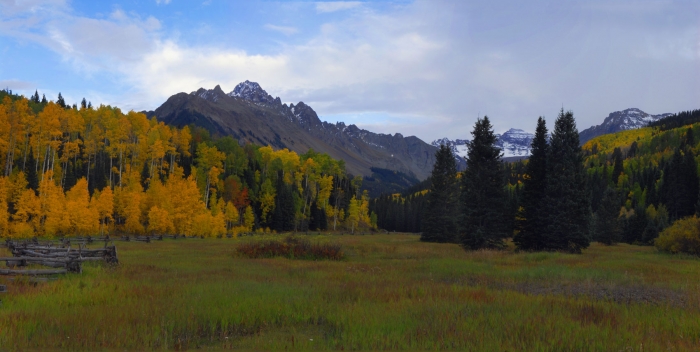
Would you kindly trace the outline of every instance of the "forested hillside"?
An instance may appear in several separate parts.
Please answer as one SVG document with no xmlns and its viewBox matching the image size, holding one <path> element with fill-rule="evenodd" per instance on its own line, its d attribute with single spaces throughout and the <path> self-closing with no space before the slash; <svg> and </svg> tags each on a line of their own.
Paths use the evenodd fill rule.
<svg viewBox="0 0 700 352">
<path fill-rule="evenodd" d="M 696 111 L 678 113 L 655 122 L 653 126 L 596 137 L 582 146 L 582 160 L 585 171 L 585 191 L 589 199 L 592 222 L 588 232 L 588 238 L 606 243 L 624 242 L 642 244 L 652 244 L 662 230 L 678 219 L 694 215 L 699 210 L 699 200 L 698 155 L 700 151 L 700 140 L 695 136 L 700 130 L 700 114 Z M 371 202 L 371 209 L 378 214 L 378 227 L 390 230 L 413 231 L 426 231 L 418 225 L 425 214 L 425 197 L 432 184 L 428 182 L 419 189 L 413 189 L 409 192 L 381 196 Z M 532 177 L 527 172 L 530 160 L 501 164 L 507 198 L 502 222 L 509 224 L 514 236 L 520 232 L 517 223 L 524 205 L 523 184 Z M 548 163 L 556 160 L 551 152 L 547 152 Z M 538 212 L 548 212 L 544 208 Z"/>
<path fill-rule="evenodd" d="M 61 96 L 54 102 L 39 98 L 38 92 L 28 99 L 3 91 L 0 95 L 0 163 L 4 166 L 0 178 L 0 237 L 51 236 L 113 232 L 144 233 L 173 233 L 190 235 L 213 236 L 263 229 L 280 231 L 372 227 L 368 206 L 368 195 L 359 193 L 362 179 L 346 174 L 344 163 L 311 150 L 301 155 L 287 149 L 275 150 L 268 146 L 244 145 L 229 137 L 213 139 L 206 130 L 196 127 L 175 128 L 136 112 L 123 113 L 119 108 L 108 106 L 93 107 L 83 99 L 80 105 L 67 105 Z"/>
</svg>

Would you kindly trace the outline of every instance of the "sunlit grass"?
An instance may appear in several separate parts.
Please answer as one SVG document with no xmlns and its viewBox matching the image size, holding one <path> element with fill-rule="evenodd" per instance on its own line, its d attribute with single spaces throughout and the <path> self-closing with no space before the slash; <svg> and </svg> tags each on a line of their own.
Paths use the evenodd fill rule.
<svg viewBox="0 0 700 352">
<path fill-rule="evenodd" d="M 554 253 L 524 253 L 487 251 L 465 252 L 457 245 L 420 243 L 414 235 L 374 235 L 360 236 L 318 235 L 308 236 L 312 243 L 340 243 L 346 256 L 342 261 L 311 261 L 280 258 L 250 259 L 235 254 L 235 247 L 242 242 L 271 240 L 275 235 L 234 239 L 192 239 L 145 243 L 117 242 L 121 264 L 115 268 L 98 264 L 85 265 L 83 275 L 66 275 L 56 281 L 36 285 L 26 282 L 5 282 L 10 292 L 0 297 L 0 350 L 72 349 L 76 350 L 236 348 L 271 349 L 363 349 L 548 350 L 594 351 L 607 350 L 700 350 L 700 260 L 693 257 L 676 257 L 657 253 L 653 248 L 622 245 L 607 247 L 595 244 L 581 255 Z"/>
</svg>

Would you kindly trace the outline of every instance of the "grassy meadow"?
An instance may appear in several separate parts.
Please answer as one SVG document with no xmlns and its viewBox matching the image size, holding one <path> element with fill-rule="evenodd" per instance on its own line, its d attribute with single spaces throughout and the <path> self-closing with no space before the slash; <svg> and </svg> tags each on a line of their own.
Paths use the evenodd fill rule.
<svg viewBox="0 0 700 352">
<path fill-rule="evenodd" d="M 346 258 L 339 261 L 310 261 L 281 258 L 253 259 L 235 255 L 236 245 L 249 241 L 269 240 L 273 235 L 233 239 L 183 239 L 149 243 L 116 242 L 121 263 L 115 268 L 96 263 L 85 264 L 83 274 L 66 275 L 48 283 L 10 282 L 0 276 L 0 284 L 7 284 L 9 293 L 0 294 L 0 351 L 29 350 L 155 350 L 228 349 L 357 350 L 416 349 L 568 351 L 615 351 L 700 350 L 700 258 L 658 254 L 654 248 L 624 245 L 606 247 L 595 243 L 581 255 L 554 253 L 523 253 L 488 251 L 466 252 L 456 245 L 420 243 L 416 235 L 388 234 L 360 236 L 322 235 L 306 236 L 314 243 L 333 243 L 342 245 Z"/>
</svg>

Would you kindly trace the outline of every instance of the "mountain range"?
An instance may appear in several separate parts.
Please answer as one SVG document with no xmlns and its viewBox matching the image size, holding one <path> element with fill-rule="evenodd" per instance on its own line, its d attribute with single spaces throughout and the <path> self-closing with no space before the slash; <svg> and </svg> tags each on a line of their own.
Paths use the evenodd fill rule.
<svg viewBox="0 0 700 352">
<path fill-rule="evenodd" d="M 287 148 L 298 153 L 305 153 L 310 149 L 328 154 L 335 159 L 345 160 L 346 169 L 354 175 L 372 176 L 372 167 L 399 171 L 420 179 L 425 179 L 430 175 L 435 159 L 436 148 L 413 136 L 405 137 L 399 133 L 391 135 L 372 132 L 339 122 L 334 124 L 320 120 L 314 110 L 303 102 L 296 104 L 283 104 L 280 98 L 269 95 L 258 83 L 246 81 L 239 84 L 230 93 L 225 93 L 218 85 L 212 89 L 200 89 L 190 93 L 179 93 L 172 96 L 163 104 L 154 111 L 145 112 L 149 117 L 155 116 L 164 123 L 180 127 L 192 124 L 205 128 L 215 135 L 229 135 L 242 142 L 250 142 L 262 145 L 270 145 L 276 149 Z"/>
<path fill-rule="evenodd" d="M 459 169 L 464 169 L 469 140 L 463 139 L 451 140 L 447 138 L 438 139 L 429 144 L 414 136 L 405 137 L 399 133 L 391 134 L 374 133 L 360 128 L 353 124 L 347 125 L 343 122 L 333 123 L 321 121 L 315 111 L 303 102 L 295 104 L 284 104 L 279 97 L 272 97 L 256 82 L 245 81 L 239 84 L 230 93 L 225 93 L 218 85 L 212 89 L 201 88 L 193 92 L 175 94 L 154 111 L 145 112 L 149 117 L 154 116 L 168 124 L 180 127 L 192 124 L 205 128 L 214 135 L 229 135 L 243 143 L 247 142 L 289 149 L 299 153 L 305 153 L 310 149 L 329 154 L 332 158 L 344 160 L 348 171 L 356 175 L 371 176 L 379 169 L 395 170 L 422 180 L 429 176 L 433 166 L 435 152 L 441 144 L 449 145 L 455 153 Z M 599 135 L 642 127 L 672 114 L 651 115 L 635 107 L 609 114 L 600 125 L 593 126 L 580 132 L 581 144 Z M 497 146 L 502 149 L 504 160 L 514 160 L 529 157 L 533 134 L 513 128 L 497 136 Z"/>
<path fill-rule="evenodd" d="M 513 128 L 502 134 L 496 134 L 497 139 L 496 146 L 502 150 L 504 159 L 509 160 L 525 158 L 530 155 L 530 147 L 534 134 L 526 132 L 520 129 Z M 469 140 L 461 139 L 451 140 L 447 138 L 442 138 L 431 142 L 431 145 L 438 147 L 442 144 L 449 146 L 457 156 L 466 159 L 468 150 L 468 146 Z"/>
<path fill-rule="evenodd" d="M 590 127 L 584 130 L 579 133 L 580 143 L 583 144 L 589 140 L 601 135 L 644 127 L 651 123 L 672 115 L 671 113 L 652 115 L 636 108 L 630 108 L 628 109 L 611 113 L 605 118 L 602 124 Z M 497 145 L 503 152 L 503 158 L 506 160 L 513 160 L 525 158 L 530 155 L 530 145 L 534 135 L 519 129 L 511 129 L 501 135 L 497 134 Z M 447 138 L 442 138 L 431 142 L 431 145 L 438 147 L 442 144 L 450 146 L 455 154 L 462 158 L 466 158 L 468 144 L 470 140 L 462 139 L 451 140 Z"/>
</svg>

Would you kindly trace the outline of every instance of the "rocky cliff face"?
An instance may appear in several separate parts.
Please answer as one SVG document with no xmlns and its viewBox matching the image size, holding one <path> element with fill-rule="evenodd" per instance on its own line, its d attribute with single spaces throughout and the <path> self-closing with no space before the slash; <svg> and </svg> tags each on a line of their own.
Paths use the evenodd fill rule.
<svg viewBox="0 0 700 352">
<path fill-rule="evenodd" d="M 282 103 L 279 97 L 273 98 L 256 83 L 247 81 L 238 85 L 229 93 L 225 93 L 220 86 L 208 90 L 203 88 L 191 93 L 180 93 L 171 97 L 155 111 L 146 113 L 168 124 L 179 126 L 194 124 L 202 127 L 217 135 L 229 135 L 237 139 L 262 145 L 270 145 L 276 148 L 287 148 L 303 154 L 310 149 L 329 154 L 334 158 L 344 160 L 348 171 L 357 175 L 371 175 L 370 167 L 375 167 L 399 171 L 414 175 L 421 180 L 427 178 L 432 170 L 436 148 L 413 136 L 405 137 L 400 134 L 379 134 L 342 123 L 333 124 L 321 121 L 315 111 L 303 102 L 288 105 Z"/>
</svg>

